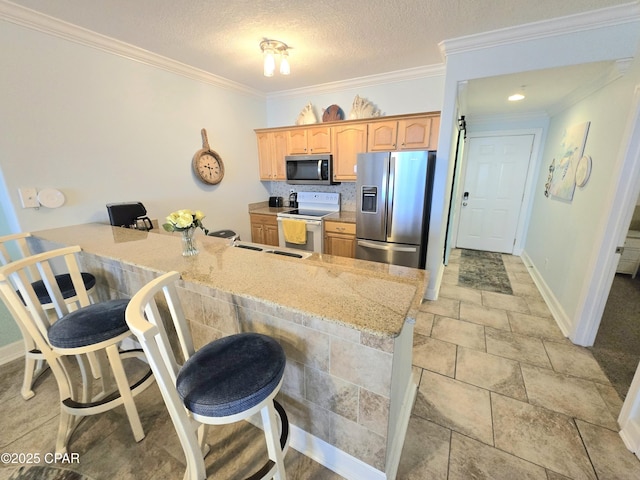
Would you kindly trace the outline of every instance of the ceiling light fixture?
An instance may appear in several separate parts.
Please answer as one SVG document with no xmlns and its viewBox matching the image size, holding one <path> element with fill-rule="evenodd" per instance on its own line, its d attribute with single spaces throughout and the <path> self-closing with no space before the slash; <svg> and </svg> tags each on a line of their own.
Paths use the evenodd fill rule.
<svg viewBox="0 0 640 480">
<path fill-rule="evenodd" d="M 276 64 L 276 55 L 280 55 L 280 73 L 283 75 L 290 75 L 290 66 L 288 58 L 288 51 L 290 47 L 283 42 L 276 40 L 265 39 L 259 43 L 264 56 L 264 67 L 263 72 L 265 77 L 270 77 L 274 75 Z"/>
<path fill-rule="evenodd" d="M 525 97 L 524 93 L 525 85 L 522 85 L 518 93 L 511 95 L 508 98 L 509 101 L 514 102 L 523 100 Z"/>
</svg>

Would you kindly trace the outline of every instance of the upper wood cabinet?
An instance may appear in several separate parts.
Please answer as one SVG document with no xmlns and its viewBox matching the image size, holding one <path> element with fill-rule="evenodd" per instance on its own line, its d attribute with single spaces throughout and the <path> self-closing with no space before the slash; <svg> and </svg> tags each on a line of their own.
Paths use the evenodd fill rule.
<svg viewBox="0 0 640 480">
<path fill-rule="evenodd" d="M 287 147 L 289 155 L 319 154 L 324 153 L 331 153 L 331 127 L 314 127 L 302 129 L 288 130 L 288 136 Z"/>
<path fill-rule="evenodd" d="M 410 150 L 422 149 L 429 150 L 436 150 L 439 131 L 439 116 L 426 116 L 424 117 L 418 117 L 388 121 L 373 122 L 369 124 L 368 139 L 368 151 L 372 152 L 379 151 Z"/>
<path fill-rule="evenodd" d="M 341 121 L 313 125 L 306 125 L 256 130 L 259 154 L 261 180 L 286 180 L 284 155 L 300 155 L 332 153 L 334 161 L 334 181 L 356 181 L 355 169 L 358 153 L 383 151 L 419 150 L 437 150 L 440 121 L 440 112 L 424 113 Z"/>
<path fill-rule="evenodd" d="M 285 169 L 285 162 L 284 158 L 287 153 L 287 131 L 281 130 L 280 131 L 258 132 L 257 136 L 260 180 L 286 180 Z"/>
<path fill-rule="evenodd" d="M 333 127 L 333 155 L 334 181 L 356 181 L 356 176 L 355 167 L 357 163 L 357 157 L 358 153 L 366 152 L 367 144 L 367 123 L 352 123 Z"/>
</svg>

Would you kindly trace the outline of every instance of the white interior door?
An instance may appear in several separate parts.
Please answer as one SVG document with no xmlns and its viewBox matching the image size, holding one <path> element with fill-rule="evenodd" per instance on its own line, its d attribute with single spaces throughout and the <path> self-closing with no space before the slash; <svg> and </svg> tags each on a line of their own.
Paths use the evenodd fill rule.
<svg viewBox="0 0 640 480">
<path fill-rule="evenodd" d="M 534 138 L 533 134 L 520 135 L 474 137 L 470 138 L 466 149 L 468 153 L 456 244 L 460 248 L 506 253 L 512 253 L 514 246 Z"/>
</svg>

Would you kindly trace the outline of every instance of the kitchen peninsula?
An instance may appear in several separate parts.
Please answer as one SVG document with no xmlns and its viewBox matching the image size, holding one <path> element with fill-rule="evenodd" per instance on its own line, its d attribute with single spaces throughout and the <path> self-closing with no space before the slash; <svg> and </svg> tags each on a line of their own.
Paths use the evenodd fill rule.
<svg viewBox="0 0 640 480">
<path fill-rule="evenodd" d="M 240 331 L 255 331 L 271 335 L 281 343 L 287 355 L 287 366 L 280 396 L 292 424 L 292 446 L 348 478 L 377 479 L 394 478 L 416 389 L 411 367 L 413 325 L 427 280 L 425 271 L 316 253 L 305 260 L 232 247 L 225 239 L 197 236 L 200 252 L 196 257 L 182 257 L 180 235 L 132 230 L 100 224 L 87 224 L 34 232 L 34 248 L 42 250 L 77 244 L 83 249 L 79 260 L 83 269 L 95 274 L 102 289 L 98 292 L 102 299 L 132 296 L 144 284 L 163 273 L 174 270 L 181 273 L 182 279 L 179 289 L 197 348 L 214 339 Z"/>
</svg>

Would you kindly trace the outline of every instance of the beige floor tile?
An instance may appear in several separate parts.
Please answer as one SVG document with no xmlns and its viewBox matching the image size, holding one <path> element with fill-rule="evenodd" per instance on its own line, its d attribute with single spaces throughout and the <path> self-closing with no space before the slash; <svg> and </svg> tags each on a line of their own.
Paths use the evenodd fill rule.
<svg viewBox="0 0 640 480">
<path fill-rule="evenodd" d="M 456 379 L 468 383 L 527 402 L 527 395 L 521 372 L 519 363 L 515 361 L 478 351 L 458 346 L 458 351 L 456 367 Z"/>
<path fill-rule="evenodd" d="M 449 480 L 489 479 L 494 480 L 547 480 L 545 469 L 495 448 L 453 432 L 452 436 L 451 445 Z"/>
<path fill-rule="evenodd" d="M 606 384 L 610 384 L 606 376 L 589 350 L 585 348 L 569 343 L 560 343 L 544 340 L 545 347 L 552 364 L 555 371 Z"/>
<path fill-rule="evenodd" d="M 424 370 L 422 380 L 418 392 L 413 414 L 488 444 L 493 444 L 493 435 L 489 392 L 483 389 Z"/>
<path fill-rule="evenodd" d="M 487 327 L 485 330 L 486 334 L 487 353 L 489 353 L 521 362 L 528 363 L 547 368 L 551 368 L 551 364 L 546 353 L 543 343 L 540 339 L 524 336 Z"/>
<path fill-rule="evenodd" d="M 439 294 L 442 297 L 458 300 L 469 303 L 481 305 L 482 303 L 482 296 L 480 291 L 475 289 L 454 285 L 442 285 Z"/>
<path fill-rule="evenodd" d="M 614 418 L 618 418 L 623 404 L 623 401 L 614 387 L 610 385 L 607 385 L 595 382 L 595 385 L 610 411 Z"/>
<path fill-rule="evenodd" d="M 482 292 L 483 302 L 484 306 L 523 313 L 530 313 L 529 307 L 523 298 L 505 294 L 485 291 Z"/>
<path fill-rule="evenodd" d="M 417 334 L 414 335 L 413 358 L 413 365 L 454 378 L 456 363 L 456 345 L 446 342 Z"/>
<path fill-rule="evenodd" d="M 459 277 L 459 268 L 449 269 L 449 267 L 444 271 L 442 279 L 442 285 L 458 285 Z M 459 266 L 454 266 L 457 267 Z"/>
<path fill-rule="evenodd" d="M 519 283 L 516 278 L 512 279 L 510 277 L 510 281 L 513 293 L 514 296 L 523 297 L 528 300 L 529 299 L 534 299 L 542 302 L 542 298 L 535 284 L 531 283 Z"/>
<path fill-rule="evenodd" d="M 420 311 L 416 317 L 416 322 L 414 328 L 414 333 L 419 334 L 426 336 L 430 336 L 432 328 L 435 315 L 432 313 L 424 312 Z"/>
<path fill-rule="evenodd" d="M 599 480 L 635 480 L 640 479 L 640 460 L 632 453 L 626 449 L 622 440 L 617 432 L 581 421 L 577 419 L 576 423 L 581 434 L 592 462 L 596 471 Z"/>
<path fill-rule="evenodd" d="M 552 340 L 558 340 L 562 341 L 566 338 L 560 329 L 554 319 L 546 317 L 542 317 L 515 312 L 509 312 L 508 316 L 512 332 L 533 337 L 544 338 Z"/>
<path fill-rule="evenodd" d="M 483 326 L 446 317 L 436 316 L 434 321 L 434 325 L 432 331 L 432 337 L 439 340 L 480 350 L 485 350 L 484 326 Z"/>
<path fill-rule="evenodd" d="M 617 420 L 611 413 L 609 408 L 603 399 L 594 382 L 556 373 L 556 372 L 527 365 L 522 365 L 522 373 L 530 403 L 576 418 L 608 428 L 617 429 Z"/>
<path fill-rule="evenodd" d="M 460 320 L 461 320 L 492 327 L 498 329 L 510 331 L 511 330 L 506 311 L 504 310 L 487 307 L 480 305 L 470 304 L 462 302 L 460 306 Z"/>
<path fill-rule="evenodd" d="M 396 478 L 400 480 L 447 480 L 451 431 L 450 430 L 419 417 L 412 415 L 409 422 L 406 438 L 403 448 Z M 428 451 L 424 448 L 428 444 Z"/>
<path fill-rule="evenodd" d="M 439 297 L 438 300 L 432 301 L 425 301 L 420 306 L 420 311 L 454 318 L 459 318 L 460 301 L 443 297 Z"/>
<path fill-rule="evenodd" d="M 530 312 L 534 315 L 553 318 L 553 316 L 545 301 L 544 301 L 541 296 L 539 298 L 531 297 L 524 297 L 525 300 L 529 308 Z"/>
<path fill-rule="evenodd" d="M 570 478 L 560 474 L 552 471 L 548 469 L 546 469 L 547 475 L 547 480 L 572 480 Z"/>
<path fill-rule="evenodd" d="M 564 415 L 493 393 L 491 397 L 495 432 L 495 447 L 575 480 L 596 480 L 596 476 L 578 431 L 572 419 Z"/>
</svg>

